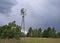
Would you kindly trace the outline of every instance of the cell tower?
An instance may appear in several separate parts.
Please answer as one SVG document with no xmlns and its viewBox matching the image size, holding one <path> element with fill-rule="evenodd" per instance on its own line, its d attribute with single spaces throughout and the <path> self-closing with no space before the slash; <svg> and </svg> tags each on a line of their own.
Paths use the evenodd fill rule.
<svg viewBox="0 0 60 43">
<path fill-rule="evenodd" d="M 25 33 L 25 17 L 26 13 L 25 15 L 26 10 L 23 8 L 22 7 L 21 12 L 22 18 L 21 27 L 24 33 Z"/>
</svg>

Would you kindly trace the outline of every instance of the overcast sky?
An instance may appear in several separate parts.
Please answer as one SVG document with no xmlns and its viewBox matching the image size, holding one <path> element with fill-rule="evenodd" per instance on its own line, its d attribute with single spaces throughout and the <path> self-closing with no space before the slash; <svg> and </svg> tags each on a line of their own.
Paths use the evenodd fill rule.
<svg viewBox="0 0 60 43">
<path fill-rule="evenodd" d="M 60 31 L 60 0 L 0 0 L 0 25 L 2 25 L 6 24 L 15 20 L 18 25 L 21 25 L 21 13 L 20 12 L 21 8 L 25 8 L 26 10 L 25 22 L 26 30 L 27 31 L 29 27 L 37 28 L 41 27 L 43 29 L 47 28 L 48 26 L 53 27 L 55 27 L 57 31 Z"/>
</svg>

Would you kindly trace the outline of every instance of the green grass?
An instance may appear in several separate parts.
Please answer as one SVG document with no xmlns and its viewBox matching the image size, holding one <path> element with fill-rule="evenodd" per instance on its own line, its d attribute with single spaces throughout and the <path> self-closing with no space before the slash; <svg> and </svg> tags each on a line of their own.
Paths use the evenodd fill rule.
<svg viewBox="0 0 60 43">
<path fill-rule="evenodd" d="M 18 40 L 14 39 L 8 39 L 10 40 L 6 39 L 0 39 L 0 43 L 60 43 L 60 38 L 23 38 L 19 40 L 18 38 Z"/>
</svg>

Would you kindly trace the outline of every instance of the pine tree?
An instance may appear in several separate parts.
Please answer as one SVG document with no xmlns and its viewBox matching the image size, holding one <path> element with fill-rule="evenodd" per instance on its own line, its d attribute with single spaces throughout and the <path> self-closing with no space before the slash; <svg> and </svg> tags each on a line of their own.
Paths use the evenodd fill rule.
<svg viewBox="0 0 60 43">
<path fill-rule="evenodd" d="M 40 27 L 38 30 L 38 37 L 41 37 L 42 35 L 42 29 Z"/>
<path fill-rule="evenodd" d="M 30 27 L 27 34 L 28 37 L 32 37 L 33 33 L 32 35 L 32 27 Z"/>
</svg>

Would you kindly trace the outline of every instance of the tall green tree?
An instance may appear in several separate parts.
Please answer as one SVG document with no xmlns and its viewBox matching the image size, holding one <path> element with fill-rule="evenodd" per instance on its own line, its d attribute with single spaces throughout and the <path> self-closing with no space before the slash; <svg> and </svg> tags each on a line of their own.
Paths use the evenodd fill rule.
<svg viewBox="0 0 60 43">
<path fill-rule="evenodd" d="M 51 27 L 48 27 L 47 30 L 47 37 L 52 37 L 52 32 Z"/>
<path fill-rule="evenodd" d="M 36 29 L 34 29 L 32 33 L 32 37 L 38 37 L 38 30 Z"/>
<path fill-rule="evenodd" d="M 9 37 L 12 37 L 19 38 L 21 33 L 21 27 L 15 24 L 17 23 L 14 21 L 8 24 L 8 25 L 11 29 L 11 34 L 10 32 L 11 36 Z"/>
<path fill-rule="evenodd" d="M 33 35 L 32 32 L 33 31 L 31 26 L 28 31 L 27 36 L 30 37 Z"/>
<path fill-rule="evenodd" d="M 56 36 L 56 32 L 55 28 L 52 28 L 52 38 L 55 38 Z"/>
<path fill-rule="evenodd" d="M 45 29 L 42 33 L 42 37 L 47 37 L 47 30 Z"/>
<path fill-rule="evenodd" d="M 2 30 L 2 26 L 0 26 L 0 38 L 1 36 Z"/>
<path fill-rule="evenodd" d="M 38 37 L 41 37 L 42 35 L 42 29 L 40 27 L 38 30 Z"/>
<path fill-rule="evenodd" d="M 51 27 L 48 27 L 47 29 L 43 31 L 43 37 L 48 37 L 46 38 L 52 37 L 52 32 Z"/>
<path fill-rule="evenodd" d="M 59 31 L 56 35 L 57 38 L 60 38 L 60 33 Z"/>
</svg>

